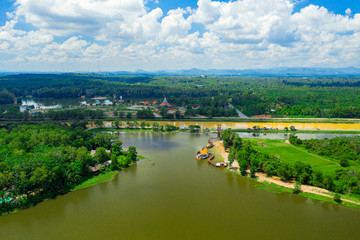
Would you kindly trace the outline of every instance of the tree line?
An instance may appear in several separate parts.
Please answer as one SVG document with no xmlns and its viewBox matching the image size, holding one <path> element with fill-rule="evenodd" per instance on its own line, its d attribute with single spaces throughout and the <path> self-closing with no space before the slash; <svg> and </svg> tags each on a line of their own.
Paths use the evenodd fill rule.
<svg viewBox="0 0 360 240">
<path fill-rule="evenodd" d="M 0 78 L 1 83 L 0 90 L 0 104 L 8 104 L 12 102 L 14 97 L 24 97 L 29 95 L 39 98 L 78 98 L 84 94 L 88 97 L 103 96 L 111 97 L 115 94 L 127 100 L 144 99 L 160 99 L 166 96 L 171 104 L 179 106 L 186 106 L 188 110 L 188 115 L 200 114 L 211 117 L 236 115 L 232 110 L 227 108 L 229 102 L 249 116 L 254 115 L 271 114 L 275 116 L 301 117 L 346 118 L 360 118 L 359 77 L 339 77 L 335 79 L 331 76 L 324 78 L 314 77 L 307 79 L 292 77 L 211 77 L 206 78 L 190 77 L 146 76 L 111 76 L 68 74 L 27 74 L 23 75 L 4 76 Z M 195 111 L 187 107 L 196 104 L 204 105 Z"/>
</svg>

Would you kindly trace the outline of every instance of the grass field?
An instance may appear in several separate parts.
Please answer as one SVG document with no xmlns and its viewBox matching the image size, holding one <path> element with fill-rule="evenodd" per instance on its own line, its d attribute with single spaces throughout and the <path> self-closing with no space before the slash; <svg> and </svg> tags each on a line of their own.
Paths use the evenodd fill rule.
<svg viewBox="0 0 360 240">
<path fill-rule="evenodd" d="M 215 158 L 214 157 L 214 162 L 224 162 L 224 159 L 221 154 L 217 151 L 216 147 L 212 147 L 214 148 L 209 149 L 210 152 L 214 154 Z"/>
<path fill-rule="evenodd" d="M 332 197 L 328 197 L 316 194 L 304 192 L 302 192 L 298 195 L 305 197 L 315 199 L 321 201 L 345 206 L 360 209 L 360 205 L 345 201 L 343 201 L 340 203 L 335 202 Z M 287 193 L 292 193 L 293 191 L 292 189 L 283 187 L 272 183 L 268 183 L 264 182 L 257 185 L 255 186 L 257 189 L 276 194 Z M 359 202 L 359 199 L 354 198 L 347 195 L 341 195 L 341 199 L 345 199 L 357 202 Z"/>
<path fill-rule="evenodd" d="M 305 148 L 297 147 L 287 143 L 283 140 L 255 139 L 246 139 L 254 143 L 254 148 L 260 151 L 266 153 L 270 155 L 278 155 L 282 161 L 292 164 L 298 161 L 310 164 L 314 170 L 319 170 L 325 174 L 334 176 L 336 169 L 345 169 L 339 165 L 339 160 L 331 159 L 327 157 L 314 154 L 309 152 Z M 348 169 L 354 169 L 360 172 L 360 166 L 349 166 Z M 266 147 L 257 144 L 258 141 L 261 141 Z"/>
<path fill-rule="evenodd" d="M 79 185 L 74 188 L 73 191 L 74 191 L 87 188 L 101 183 L 107 182 L 114 179 L 115 175 L 119 172 L 117 171 L 112 171 L 106 173 L 100 174 L 89 179 L 85 181 Z"/>
</svg>

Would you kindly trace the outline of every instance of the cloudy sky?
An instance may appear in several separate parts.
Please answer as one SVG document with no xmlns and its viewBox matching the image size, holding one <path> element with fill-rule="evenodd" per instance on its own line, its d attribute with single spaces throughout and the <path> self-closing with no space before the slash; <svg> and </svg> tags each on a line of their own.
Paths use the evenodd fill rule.
<svg viewBox="0 0 360 240">
<path fill-rule="evenodd" d="M 238 69 L 284 67 L 360 67 L 360 0 L 235 0 L 229 1 L 191 0 L 0 0 L 0 71 L 97 71 L 99 62 L 100 71 L 115 71 L 183 69 L 193 68 L 212 69 Z"/>
</svg>

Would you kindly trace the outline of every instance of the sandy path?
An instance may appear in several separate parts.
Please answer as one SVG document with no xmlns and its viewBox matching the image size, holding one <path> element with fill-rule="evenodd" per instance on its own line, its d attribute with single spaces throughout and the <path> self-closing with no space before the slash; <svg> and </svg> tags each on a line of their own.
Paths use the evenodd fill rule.
<svg viewBox="0 0 360 240">
<path fill-rule="evenodd" d="M 272 183 L 288 188 L 294 189 L 294 182 L 292 181 L 283 181 L 278 177 L 267 177 L 266 173 L 257 172 L 255 175 L 257 178 L 259 182 L 263 182 Z M 315 194 L 331 198 L 333 198 L 333 197 L 328 190 L 308 185 L 302 185 L 301 187 L 301 191 Z M 229 153 L 224 150 L 224 147 L 222 141 L 215 141 L 214 144 L 217 150 L 222 156 L 223 157 L 225 162 L 229 164 L 228 157 Z M 233 164 L 228 168 L 232 171 L 234 171 L 239 173 L 239 165 L 237 161 L 234 161 Z M 355 204 L 360 205 L 360 203 L 353 201 L 345 199 L 341 200 L 344 201 Z M 251 173 L 249 172 L 251 171 L 247 170 L 247 174 Z"/>
</svg>

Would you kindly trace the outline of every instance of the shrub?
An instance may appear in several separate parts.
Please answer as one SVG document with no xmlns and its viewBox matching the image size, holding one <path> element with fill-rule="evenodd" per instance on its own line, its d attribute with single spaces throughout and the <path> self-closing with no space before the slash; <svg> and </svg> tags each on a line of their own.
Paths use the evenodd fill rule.
<svg viewBox="0 0 360 240">
<path fill-rule="evenodd" d="M 340 165 L 343 167 L 348 167 L 350 165 L 348 160 L 346 159 L 341 159 L 340 161 Z"/>
<path fill-rule="evenodd" d="M 294 185 L 293 193 L 295 194 L 299 194 L 301 191 L 301 183 L 297 181 L 296 181 Z"/>
<path fill-rule="evenodd" d="M 334 196 L 334 201 L 338 203 L 341 203 L 341 199 L 340 194 L 336 193 Z"/>
</svg>

